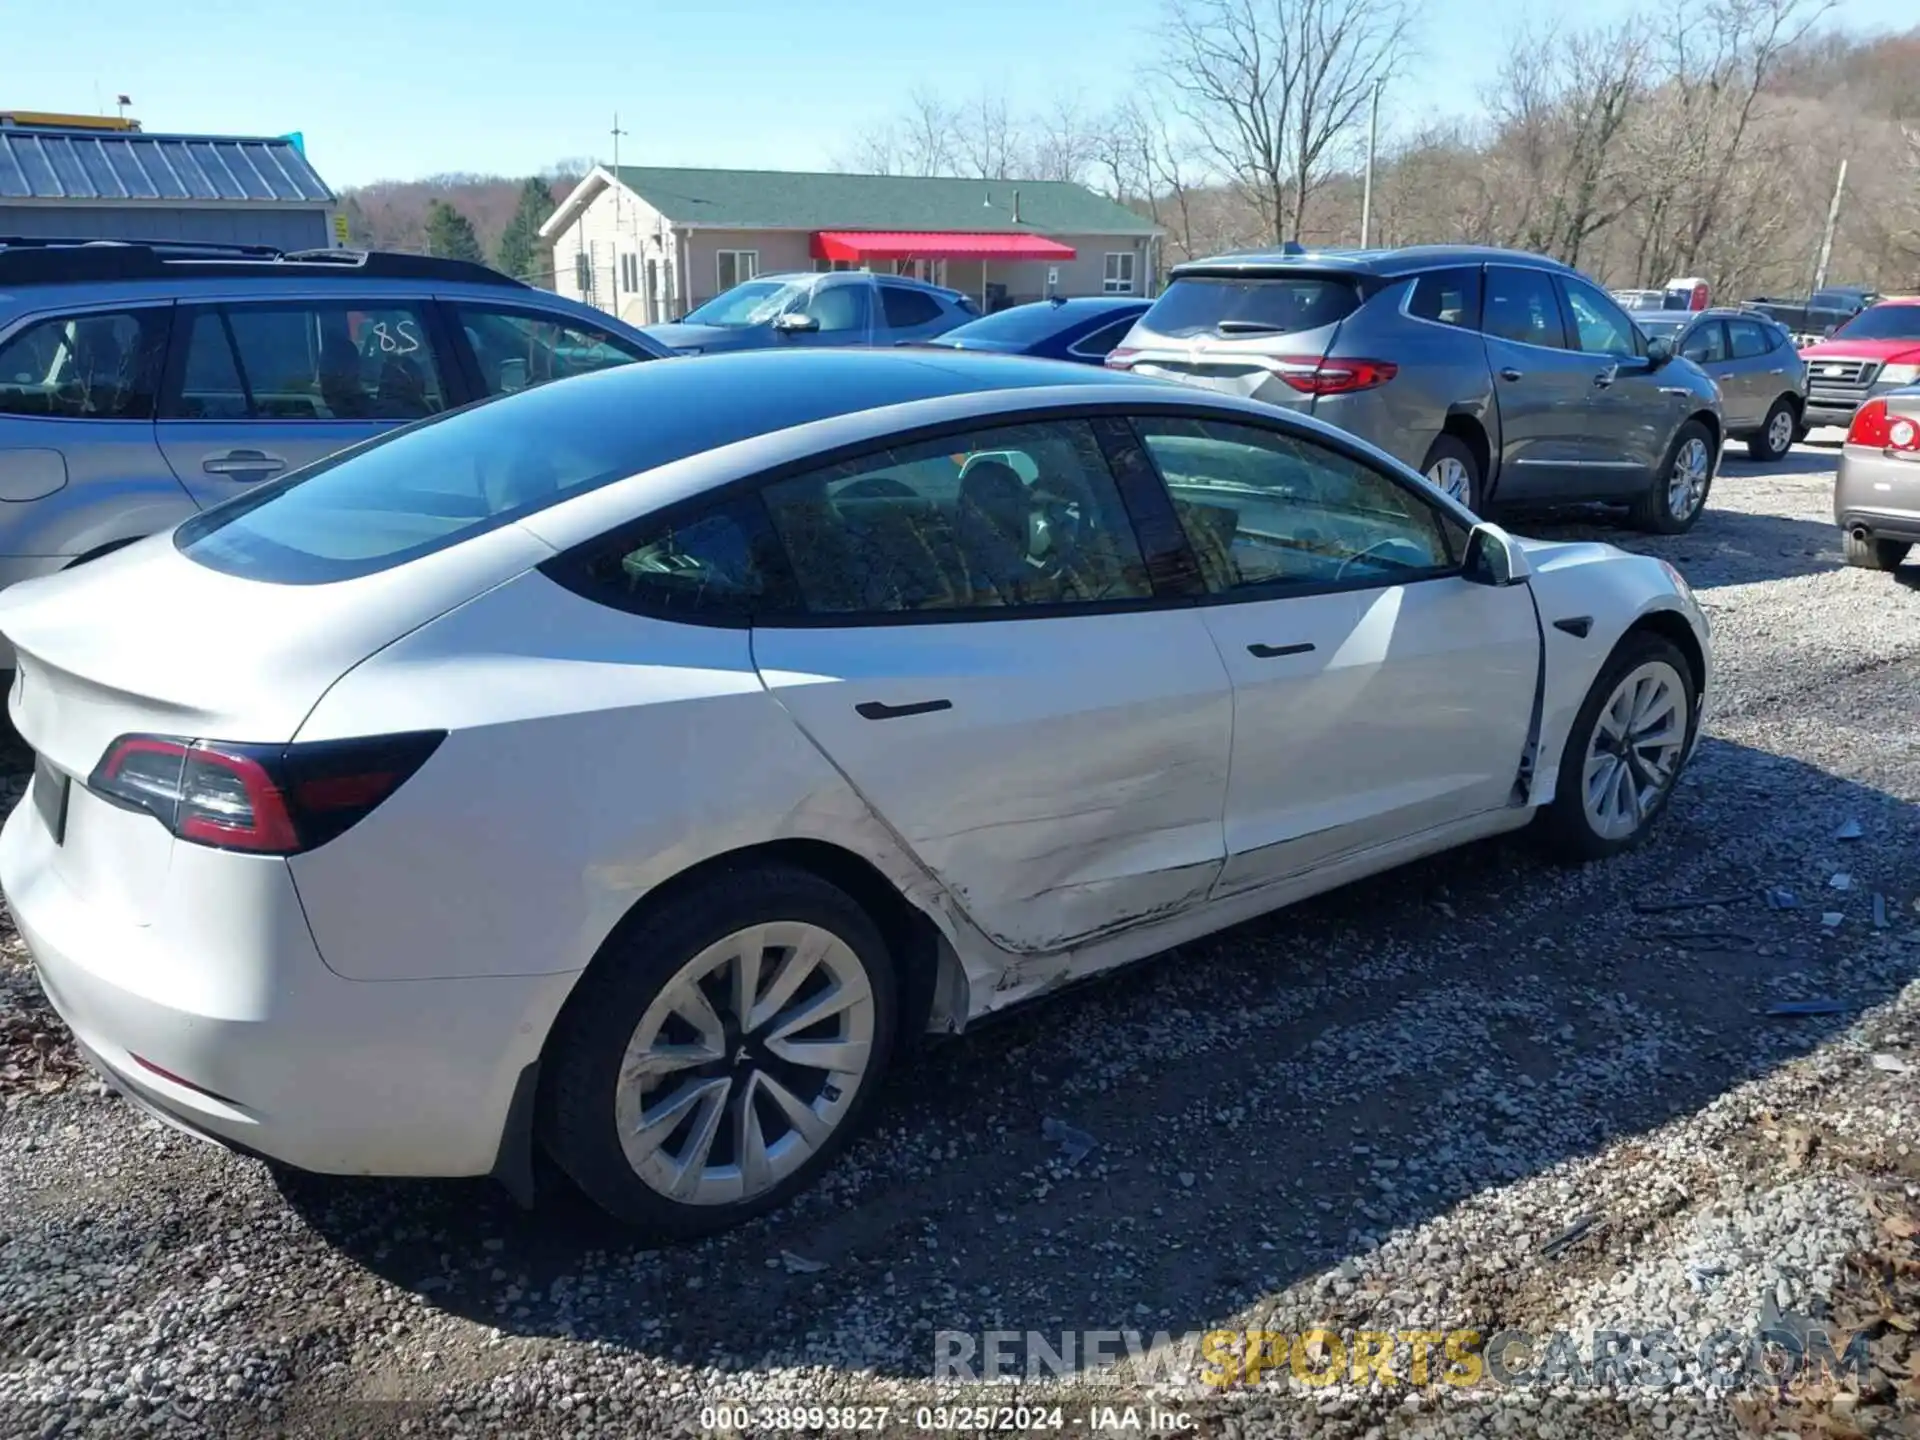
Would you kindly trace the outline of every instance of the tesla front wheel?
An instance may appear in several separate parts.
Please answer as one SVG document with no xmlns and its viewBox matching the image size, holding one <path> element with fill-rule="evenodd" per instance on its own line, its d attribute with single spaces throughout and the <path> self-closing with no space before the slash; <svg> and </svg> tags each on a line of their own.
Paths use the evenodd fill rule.
<svg viewBox="0 0 1920 1440">
<path fill-rule="evenodd" d="M 569 1003 L 551 1043 L 543 1120 L 545 1142 L 561 1167 L 590 1198 L 616 1217 L 661 1235 L 681 1238 L 716 1231 L 778 1206 L 811 1183 L 853 1133 L 873 1097 L 891 1049 L 896 1016 L 893 966 L 878 930 L 855 900 L 812 873 L 780 865 L 725 872 L 674 900 L 629 930 L 598 958 Z"/>
<path fill-rule="evenodd" d="M 1665 809 L 1690 748 L 1698 721 L 1698 697 L 1688 662 L 1675 645 L 1661 637 L 1645 633 L 1628 636 L 1601 671 L 1575 719 L 1563 751 L 1554 798 L 1535 822 L 1548 846 L 1560 858 L 1576 862 L 1607 858 L 1640 845 Z"/>
</svg>

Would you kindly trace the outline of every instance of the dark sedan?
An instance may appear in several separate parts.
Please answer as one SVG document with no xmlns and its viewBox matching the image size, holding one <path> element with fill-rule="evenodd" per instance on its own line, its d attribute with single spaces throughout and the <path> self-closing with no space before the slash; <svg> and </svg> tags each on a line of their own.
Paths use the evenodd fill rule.
<svg viewBox="0 0 1920 1440">
<path fill-rule="evenodd" d="M 971 321 L 922 343 L 938 347 L 995 352 L 1100 364 L 1150 306 L 1150 300 L 1133 297 L 1092 297 L 1046 300 L 1019 305 Z"/>
</svg>

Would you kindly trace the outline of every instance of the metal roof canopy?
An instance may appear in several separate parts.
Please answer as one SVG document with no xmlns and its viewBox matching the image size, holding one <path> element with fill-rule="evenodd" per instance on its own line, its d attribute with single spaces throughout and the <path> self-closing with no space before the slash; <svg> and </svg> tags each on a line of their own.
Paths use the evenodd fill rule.
<svg viewBox="0 0 1920 1440">
<path fill-rule="evenodd" d="M 998 232 L 871 232 L 821 231 L 812 236 L 811 253 L 815 259 L 850 261 L 928 259 L 1072 260 L 1078 254 L 1073 247 L 1039 235 Z"/>
<path fill-rule="evenodd" d="M 323 205 L 336 198 L 291 141 L 282 138 L 226 137 L 76 131 L 0 126 L 0 200 L 160 203 L 230 203 Z"/>
</svg>

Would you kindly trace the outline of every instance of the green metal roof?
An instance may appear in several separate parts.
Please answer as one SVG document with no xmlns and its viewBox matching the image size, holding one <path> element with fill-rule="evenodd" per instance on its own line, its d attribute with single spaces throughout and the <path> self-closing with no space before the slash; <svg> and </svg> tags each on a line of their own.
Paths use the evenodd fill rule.
<svg viewBox="0 0 1920 1440">
<path fill-rule="evenodd" d="M 617 173 L 624 184 L 674 223 L 750 229 L 854 230 L 1152 235 L 1157 229 L 1150 220 L 1077 184 L 1067 182 L 622 166 Z M 1014 191 L 1019 191 L 1020 224 L 1012 220 Z"/>
</svg>

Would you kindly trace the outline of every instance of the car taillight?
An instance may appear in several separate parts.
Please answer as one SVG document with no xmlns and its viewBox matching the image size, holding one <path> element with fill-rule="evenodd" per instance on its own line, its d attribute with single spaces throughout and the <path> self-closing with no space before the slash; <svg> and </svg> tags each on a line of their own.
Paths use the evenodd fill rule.
<svg viewBox="0 0 1920 1440">
<path fill-rule="evenodd" d="M 179 839 L 216 848 L 282 855 L 315 849 L 356 824 L 415 773 L 445 738 L 445 731 L 434 731 L 336 741 L 266 746 L 149 735 L 124 735 L 112 743 L 88 780 L 88 788 L 107 799 L 150 813 Z"/>
<path fill-rule="evenodd" d="M 1885 400 L 1875 399 L 1862 406 L 1856 413 L 1850 425 L 1846 439 L 1847 444 L 1883 449 L 1890 444 L 1890 426 L 1887 406 Z"/>
<path fill-rule="evenodd" d="M 1397 373 L 1397 364 L 1384 361 L 1360 359 L 1281 356 L 1270 362 L 1275 374 L 1292 388 L 1305 393 L 1320 396 L 1350 393 L 1375 388 L 1391 380 Z"/>
<path fill-rule="evenodd" d="M 1140 353 L 1138 347 L 1118 346 L 1108 352 L 1104 363 L 1110 368 L 1123 369 L 1130 368 L 1136 356 Z"/>
</svg>

